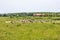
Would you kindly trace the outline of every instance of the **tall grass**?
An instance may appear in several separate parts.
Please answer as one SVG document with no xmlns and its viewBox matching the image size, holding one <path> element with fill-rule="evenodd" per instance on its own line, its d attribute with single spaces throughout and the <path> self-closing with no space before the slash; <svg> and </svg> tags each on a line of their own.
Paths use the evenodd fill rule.
<svg viewBox="0 0 60 40">
<path fill-rule="evenodd" d="M 5 21 L 10 20 L 19 20 L 14 18 L 13 19 L 6 17 L 0 17 L 0 40 L 60 40 L 60 25 L 49 23 L 38 23 L 40 22 L 36 23 L 23 23 L 25 24 L 19 23 L 13 23 L 15 24 L 9 23 L 5 23 Z"/>
</svg>

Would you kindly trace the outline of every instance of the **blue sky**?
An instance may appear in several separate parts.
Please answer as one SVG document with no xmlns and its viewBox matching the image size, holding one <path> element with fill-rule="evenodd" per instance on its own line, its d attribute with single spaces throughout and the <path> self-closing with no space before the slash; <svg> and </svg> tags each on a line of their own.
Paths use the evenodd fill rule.
<svg viewBox="0 0 60 40">
<path fill-rule="evenodd" d="M 0 0 L 0 13 L 4 13 L 15 12 L 60 12 L 60 0 Z"/>
</svg>

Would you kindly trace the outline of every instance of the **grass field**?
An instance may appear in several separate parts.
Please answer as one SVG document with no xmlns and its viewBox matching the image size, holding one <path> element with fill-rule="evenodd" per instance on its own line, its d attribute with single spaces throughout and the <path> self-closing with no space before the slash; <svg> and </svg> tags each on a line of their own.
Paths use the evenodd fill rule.
<svg viewBox="0 0 60 40">
<path fill-rule="evenodd" d="M 11 21 L 9 20 L 13 21 L 20 20 L 24 18 L 14 18 L 4 17 L 0 17 L 0 40 L 60 40 L 60 24 L 52 24 L 51 22 L 49 23 L 50 22 L 43 23 L 37 22 L 31 23 L 25 22 L 27 23 L 22 23 L 18 22 L 14 23 L 5 23 L 5 21 Z"/>
</svg>

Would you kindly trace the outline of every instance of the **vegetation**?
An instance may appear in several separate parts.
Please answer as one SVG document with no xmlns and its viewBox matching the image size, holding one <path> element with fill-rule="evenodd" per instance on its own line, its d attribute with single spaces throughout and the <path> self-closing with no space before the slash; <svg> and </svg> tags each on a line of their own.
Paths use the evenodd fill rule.
<svg viewBox="0 0 60 40">
<path fill-rule="evenodd" d="M 10 16 L 11 18 L 12 16 L 15 17 L 19 16 L 17 17 L 29 16 L 33 16 L 33 14 L 38 14 L 36 13 L 41 14 L 45 14 L 49 16 L 47 17 L 56 17 L 54 16 L 59 17 L 60 17 L 60 12 L 32 12 L 28 13 L 25 12 L 21 13 L 10 13 L 4 14 L 0 14 L 1 18 L 2 16 L 5 17 Z M 41 15 L 40 17 L 42 17 Z M 44 17 L 46 17 L 45 15 Z"/>
<path fill-rule="evenodd" d="M 50 16 L 44 17 L 45 16 L 42 17 L 38 16 L 40 17 L 36 16 L 32 16 L 32 12 L 30 15 L 30 12 L 28 16 L 26 16 L 24 15 L 28 13 L 26 13 L 22 15 L 22 12 L 21 15 L 17 16 L 19 15 L 16 15 L 21 13 L 16 13 L 14 14 L 1 14 L 0 21 L 0 40 L 60 40 L 60 21 L 58 18 L 60 17 L 48 17 Z M 59 22 L 57 22 L 58 20 Z M 48 14 L 48 13 L 47 12 L 47 14 Z M 12 15 L 13 15 L 13 16 L 12 17 Z M 53 22 L 54 22 L 54 23 L 53 24 Z"/>
</svg>

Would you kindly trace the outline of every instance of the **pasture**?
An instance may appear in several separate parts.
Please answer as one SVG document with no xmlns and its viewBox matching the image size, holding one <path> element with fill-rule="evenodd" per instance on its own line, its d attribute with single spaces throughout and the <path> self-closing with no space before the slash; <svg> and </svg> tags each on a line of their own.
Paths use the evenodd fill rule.
<svg viewBox="0 0 60 40">
<path fill-rule="evenodd" d="M 0 17 L 0 40 L 60 40 L 60 21 L 56 20 L 57 21 L 52 20 L 54 21 L 50 20 L 53 18 L 46 18 L 48 17 L 42 18 L 37 17 L 39 18 L 36 17 L 19 17 L 17 18 L 13 17 L 15 18 L 5 17 Z M 53 24 L 53 22 L 54 22 L 54 23 Z"/>
</svg>

